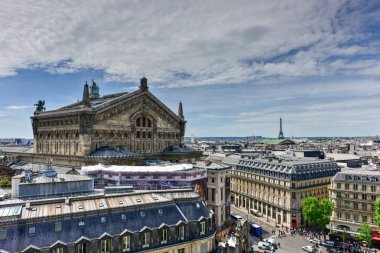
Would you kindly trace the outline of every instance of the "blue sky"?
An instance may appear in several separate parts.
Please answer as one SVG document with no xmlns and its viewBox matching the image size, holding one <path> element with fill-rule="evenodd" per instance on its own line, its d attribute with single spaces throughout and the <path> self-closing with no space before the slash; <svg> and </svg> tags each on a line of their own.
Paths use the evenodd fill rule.
<svg viewBox="0 0 380 253">
<path fill-rule="evenodd" d="M 54 1 L 39 3 L 24 0 L 22 6 L 13 1 L 0 1 L 0 32 L 0 137 L 32 137 L 30 118 L 34 110 L 33 104 L 40 99 L 45 100 L 47 109 L 55 109 L 81 99 L 84 80 L 94 78 L 99 85 L 101 94 L 130 91 L 137 88 L 140 77 L 146 76 L 154 94 L 176 112 L 179 99 L 183 100 L 185 116 L 188 121 L 186 136 L 237 136 L 258 135 L 274 137 L 278 134 L 279 117 L 283 118 L 285 136 L 365 136 L 378 134 L 380 122 L 380 5 L 378 1 L 313 0 L 309 1 L 290 0 L 286 1 L 136 1 Z"/>
</svg>

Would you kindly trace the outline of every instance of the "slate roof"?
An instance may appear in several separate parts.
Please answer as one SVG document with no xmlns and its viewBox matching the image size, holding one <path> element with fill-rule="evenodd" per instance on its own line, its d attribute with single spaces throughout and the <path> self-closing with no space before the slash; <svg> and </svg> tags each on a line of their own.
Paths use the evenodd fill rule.
<svg viewBox="0 0 380 253">
<path fill-rule="evenodd" d="M 62 225 L 62 230 L 55 233 L 55 222 L 51 220 L 47 222 L 36 221 L 31 225 L 14 225 L 7 228 L 7 240 L 0 240 L 0 248 L 10 252 L 21 251 L 31 245 L 42 248 L 51 246 L 58 240 L 64 243 L 73 243 L 82 237 L 85 237 L 90 239 L 99 238 L 106 233 L 112 236 L 121 234 L 127 230 L 133 233 L 140 232 L 146 228 L 152 229 L 158 229 L 164 225 L 173 226 L 181 222 L 197 221 L 203 218 L 209 218 L 210 214 L 209 210 L 205 204 L 200 200 L 199 196 L 184 190 L 177 192 L 173 192 L 172 200 L 165 203 L 161 202 L 160 206 L 153 206 L 151 205 L 140 208 L 121 208 L 114 212 L 110 212 L 91 214 L 77 215 L 69 219 L 61 219 Z M 35 226 L 36 230 L 35 235 L 28 235 L 28 230 L 30 226 Z M 163 196 L 169 197 L 171 192 L 163 192 Z M 107 222 L 101 223 L 101 217 L 105 217 Z M 182 196 L 182 199 L 177 201 L 173 199 Z M 83 226 L 78 225 L 80 221 L 84 222 Z M 126 218 L 124 221 L 121 217 L 122 213 Z M 162 215 L 157 211 L 162 209 Z M 17 207 L 19 211 L 21 211 L 21 207 Z M 138 195 L 138 193 L 134 193 L 131 195 Z M 140 212 L 144 212 L 143 217 Z"/>
<path fill-rule="evenodd" d="M 163 151 L 163 153 L 183 153 L 196 152 L 200 152 L 192 148 L 184 146 L 178 147 L 180 146 L 168 146 L 170 147 L 166 147 Z"/>
</svg>

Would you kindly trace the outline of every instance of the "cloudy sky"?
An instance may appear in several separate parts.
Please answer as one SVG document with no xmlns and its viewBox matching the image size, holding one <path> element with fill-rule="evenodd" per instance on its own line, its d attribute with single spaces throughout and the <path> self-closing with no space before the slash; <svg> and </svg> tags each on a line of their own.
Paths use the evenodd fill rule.
<svg viewBox="0 0 380 253">
<path fill-rule="evenodd" d="M 151 91 L 160 99 L 176 112 L 179 99 L 183 101 L 185 115 L 188 121 L 186 136 L 247 136 L 252 134 L 273 137 L 278 134 L 279 118 L 283 118 L 285 136 L 362 136 L 379 134 L 380 127 L 380 2 L 375 0 L 349 1 L 342 0 L 232 1 L 73 1 L 4 1 L 0 5 L 0 137 L 32 137 L 32 131 L 29 117 L 34 113 L 33 104 L 40 99 L 45 100 L 47 109 L 55 109 L 81 99 L 83 83 L 94 78 L 100 86 L 101 94 L 136 90 L 140 77 L 148 77 Z"/>
</svg>

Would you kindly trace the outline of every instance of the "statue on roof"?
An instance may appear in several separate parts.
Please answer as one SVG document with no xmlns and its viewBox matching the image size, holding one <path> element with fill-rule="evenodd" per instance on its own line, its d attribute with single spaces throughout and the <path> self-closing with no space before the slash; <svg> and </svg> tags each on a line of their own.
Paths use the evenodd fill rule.
<svg viewBox="0 0 380 253">
<path fill-rule="evenodd" d="M 41 112 L 46 110 L 45 106 L 44 108 L 45 102 L 44 100 L 40 100 L 35 104 L 33 105 L 37 107 L 36 108 L 35 112 Z"/>
<path fill-rule="evenodd" d="M 95 98 L 99 98 L 99 87 L 93 79 L 92 81 L 92 85 L 90 87 L 90 99 Z"/>
</svg>

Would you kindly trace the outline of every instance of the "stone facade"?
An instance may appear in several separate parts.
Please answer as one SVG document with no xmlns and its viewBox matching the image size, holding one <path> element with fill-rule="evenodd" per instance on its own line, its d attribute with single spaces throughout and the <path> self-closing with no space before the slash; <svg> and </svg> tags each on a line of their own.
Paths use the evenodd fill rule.
<svg viewBox="0 0 380 253">
<path fill-rule="evenodd" d="M 89 94 L 88 83 L 85 84 L 83 97 L 82 101 L 64 107 L 56 110 L 46 111 L 36 111 L 33 117 L 31 117 L 34 137 L 34 153 L 39 154 L 66 156 L 86 156 L 100 147 L 107 146 L 117 150 L 126 150 L 138 153 L 149 153 L 160 152 L 169 146 L 182 146 L 186 122 L 183 115 L 182 103 L 179 107 L 179 116 L 174 113 L 154 96 L 149 90 L 146 78 L 142 78 L 139 90 L 129 93 L 121 93 L 103 96 Z"/>
</svg>

